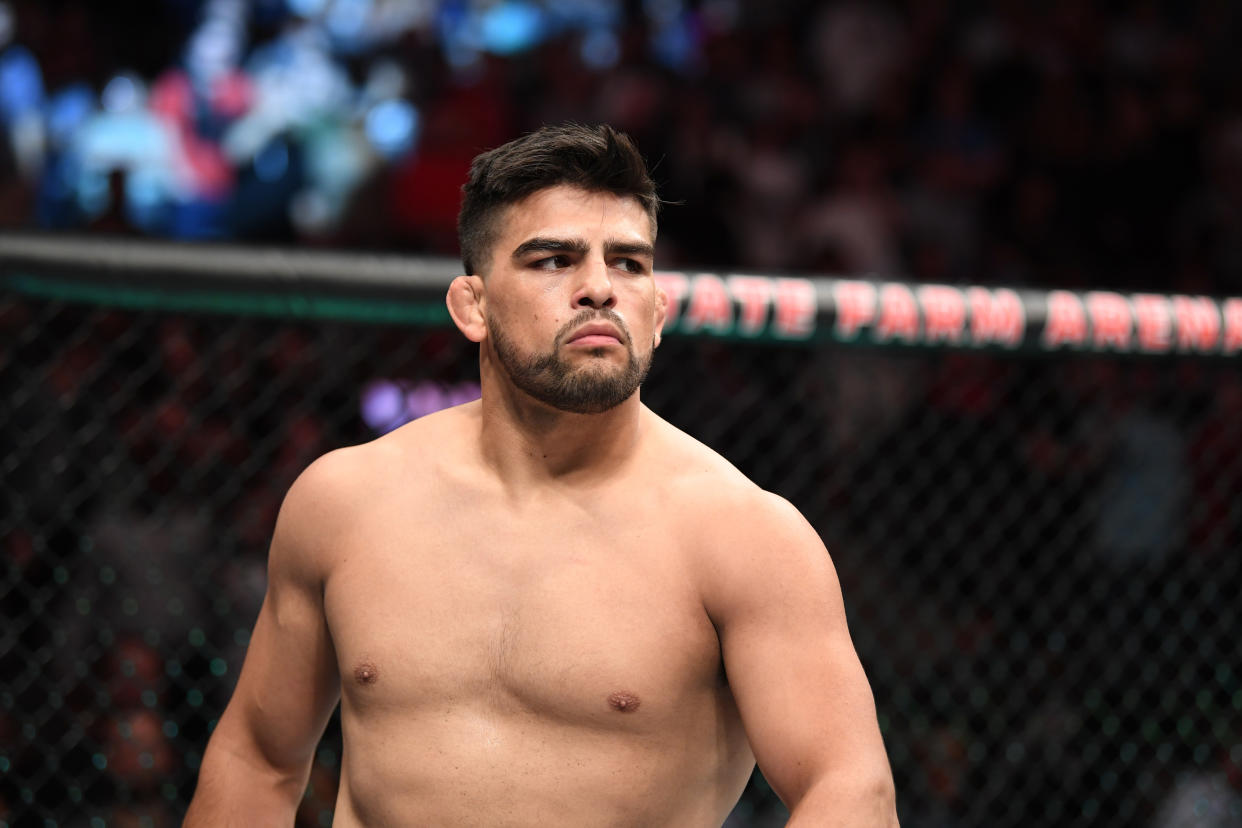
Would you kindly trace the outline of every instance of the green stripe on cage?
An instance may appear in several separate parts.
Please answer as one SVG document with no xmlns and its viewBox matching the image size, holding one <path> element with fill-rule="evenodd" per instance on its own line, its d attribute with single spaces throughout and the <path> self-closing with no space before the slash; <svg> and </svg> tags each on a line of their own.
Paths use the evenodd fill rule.
<svg viewBox="0 0 1242 828">
<path fill-rule="evenodd" d="M 440 302 L 415 302 L 386 299 L 247 291 L 166 289 L 155 287 L 93 282 L 29 274 L 17 274 L 4 277 L 4 283 L 9 290 L 32 297 L 137 310 L 167 310 L 196 313 L 212 313 L 289 318 L 330 319 L 378 324 L 411 324 L 423 326 L 441 326 L 451 322 L 446 307 Z"/>
</svg>

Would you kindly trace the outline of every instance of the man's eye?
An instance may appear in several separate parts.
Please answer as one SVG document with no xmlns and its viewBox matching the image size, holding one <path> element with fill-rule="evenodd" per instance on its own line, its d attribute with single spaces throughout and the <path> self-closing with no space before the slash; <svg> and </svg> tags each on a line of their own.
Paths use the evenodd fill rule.
<svg viewBox="0 0 1242 828">
<path fill-rule="evenodd" d="M 568 257 L 564 255 L 557 255 L 537 260 L 532 264 L 536 269 L 551 270 L 566 267 L 569 265 Z"/>
<path fill-rule="evenodd" d="M 629 258 L 618 260 L 618 266 L 622 269 L 628 272 L 638 274 L 645 272 L 645 270 L 641 262 Z"/>
</svg>

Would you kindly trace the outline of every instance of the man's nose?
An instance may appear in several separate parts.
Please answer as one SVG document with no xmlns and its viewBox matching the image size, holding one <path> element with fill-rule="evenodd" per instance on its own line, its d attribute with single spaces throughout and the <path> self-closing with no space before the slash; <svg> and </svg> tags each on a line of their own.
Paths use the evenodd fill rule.
<svg viewBox="0 0 1242 828">
<path fill-rule="evenodd" d="M 583 267 L 582 272 L 583 276 L 582 281 L 575 293 L 572 302 L 575 307 L 612 308 L 616 303 L 612 280 L 606 263 L 601 261 L 591 261 Z"/>
</svg>

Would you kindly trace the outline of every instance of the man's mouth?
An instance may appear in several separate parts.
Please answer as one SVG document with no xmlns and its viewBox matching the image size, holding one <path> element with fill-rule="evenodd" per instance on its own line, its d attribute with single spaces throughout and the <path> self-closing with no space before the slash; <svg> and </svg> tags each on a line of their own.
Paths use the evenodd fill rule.
<svg viewBox="0 0 1242 828">
<path fill-rule="evenodd" d="M 622 334 L 615 326 L 604 323 L 592 323 L 576 330 L 567 340 L 567 344 L 577 345 L 587 347 L 597 347 L 622 344 L 623 339 Z"/>
</svg>

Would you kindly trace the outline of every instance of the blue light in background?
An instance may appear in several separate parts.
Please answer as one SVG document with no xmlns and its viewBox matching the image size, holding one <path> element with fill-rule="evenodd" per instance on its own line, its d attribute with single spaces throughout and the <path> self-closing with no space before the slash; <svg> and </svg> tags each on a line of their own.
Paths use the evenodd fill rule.
<svg viewBox="0 0 1242 828">
<path fill-rule="evenodd" d="M 107 210 L 110 200 L 109 184 L 107 175 L 100 172 L 95 171 L 88 173 L 83 173 L 76 183 L 77 200 L 79 209 L 88 217 L 93 218 L 102 214 Z"/>
<path fill-rule="evenodd" d="M 76 185 L 81 174 L 78 159 L 71 154 L 63 153 L 52 157 L 44 173 L 41 193 L 52 201 L 73 199 L 76 189 Z"/>
<path fill-rule="evenodd" d="M 604 70 L 614 67 L 619 60 L 621 51 L 617 36 L 609 29 L 596 29 L 587 33 L 583 38 L 580 45 L 580 58 L 585 66 L 598 70 Z"/>
<path fill-rule="evenodd" d="M 366 23 L 373 10 L 373 0 L 335 0 L 327 14 L 325 24 L 332 37 L 351 51 L 365 48 Z"/>
<path fill-rule="evenodd" d="M 147 231 L 156 230 L 163 216 L 163 211 L 168 201 L 169 195 L 162 172 L 150 168 L 138 167 L 131 170 L 126 183 L 126 215 L 135 226 Z"/>
<path fill-rule="evenodd" d="M 288 170 L 289 162 L 289 150 L 286 142 L 280 139 L 276 139 L 264 146 L 254 157 L 253 163 L 256 179 L 265 182 L 272 182 L 278 180 L 284 176 Z"/>
<path fill-rule="evenodd" d="M 89 86 L 84 83 L 79 83 L 64 88 L 53 95 L 47 106 L 46 114 L 49 134 L 51 141 L 54 145 L 63 145 L 69 142 L 85 123 L 95 108 L 94 94 Z"/>
<path fill-rule="evenodd" d="M 449 65 L 460 72 L 472 69 L 479 65 L 480 56 L 478 50 L 459 41 L 446 43 L 444 47 L 445 59 Z"/>
<path fill-rule="evenodd" d="M 154 117 L 141 111 L 119 114 L 100 114 L 92 117 L 77 134 L 77 149 L 85 164 L 99 168 L 154 163 L 169 156 L 169 137 L 163 126 L 156 121 Z"/>
<path fill-rule="evenodd" d="M 544 20 L 541 8 L 523 0 L 504 0 L 483 13 L 480 19 L 480 35 L 484 49 L 500 55 L 510 55 L 525 51 L 538 44 L 544 33 Z"/>
<path fill-rule="evenodd" d="M 287 6 L 290 12 L 301 17 L 312 18 L 322 14 L 327 6 L 327 0 L 287 0 Z"/>
<path fill-rule="evenodd" d="M 467 0 L 444 0 L 438 8 L 435 19 L 435 26 L 445 59 L 457 71 L 467 70 L 478 63 L 479 57 L 478 53 L 480 46 L 473 30 L 477 13 L 472 10 Z"/>
<path fill-rule="evenodd" d="M 411 154 L 422 138 L 423 114 L 407 97 L 417 93 L 398 63 L 381 71 L 368 50 L 413 27 L 438 38 L 459 83 L 481 77 L 484 54 L 515 55 L 538 47 L 552 37 L 565 37 L 586 68 L 602 72 L 618 66 L 623 54 L 617 28 L 625 21 L 625 9 L 636 5 L 651 19 L 651 52 L 670 67 L 694 66 L 701 34 L 698 14 L 687 9 L 706 7 L 734 8 L 739 0 L 645 0 L 627 5 L 618 0 L 180 0 L 198 21 L 184 44 L 182 65 L 199 104 L 209 99 L 221 77 L 248 84 L 248 109 L 203 127 L 198 138 L 218 144 L 234 171 L 250 169 L 250 183 L 277 184 L 293 174 L 315 225 L 336 221 L 354 188 L 378 164 Z M 41 73 L 31 54 L 14 43 L 0 53 L 0 121 L 20 110 L 32 111 L 46 126 L 47 161 L 70 157 L 43 185 L 71 208 L 77 200 L 92 213 L 100 208 L 108 171 L 122 167 L 137 223 L 200 236 L 218 234 L 228 195 L 216 193 L 209 204 L 181 204 L 200 199 L 188 186 L 180 132 L 146 109 L 147 80 L 129 72 L 110 78 L 100 93 L 81 83 L 45 97 Z M 272 37 L 250 45 L 250 22 L 266 20 Z M 361 87 L 348 73 L 360 67 L 371 69 Z M 366 57 L 359 65 L 352 62 L 351 54 Z"/>
<path fill-rule="evenodd" d="M 111 113 L 122 113 L 134 110 L 141 104 L 142 94 L 139 87 L 130 76 L 122 74 L 114 77 L 106 85 L 102 92 L 100 101 L 103 109 Z"/>
<path fill-rule="evenodd" d="M 208 84 L 235 67 L 244 49 L 248 14 L 246 5 L 236 0 L 205 0 L 201 14 L 201 21 L 187 43 L 185 66 L 195 84 Z"/>
<path fill-rule="evenodd" d="M 698 39 L 687 15 L 683 15 L 656 29 L 651 38 L 651 50 L 655 57 L 665 65 L 677 71 L 686 71 L 698 57 Z"/>
<path fill-rule="evenodd" d="M 618 0 L 545 0 L 543 5 L 546 15 L 560 27 L 576 28 L 584 30 L 615 27 L 621 23 L 622 11 Z"/>
<path fill-rule="evenodd" d="M 33 55 L 21 45 L 14 45 L 0 54 L 0 116 L 6 120 L 12 120 L 40 107 L 43 101 L 43 85 L 41 71 Z"/>
<path fill-rule="evenodd" d="M 365 131 L 369 140 L 378 152 L 390 159 L 403 155 L 412 149 L 416 140 L 420 124 L 419 114 L 413 105 L 403 99 L 393 99 L 377 103 L 368 113 L 365 120 Z"/>
</svg>

